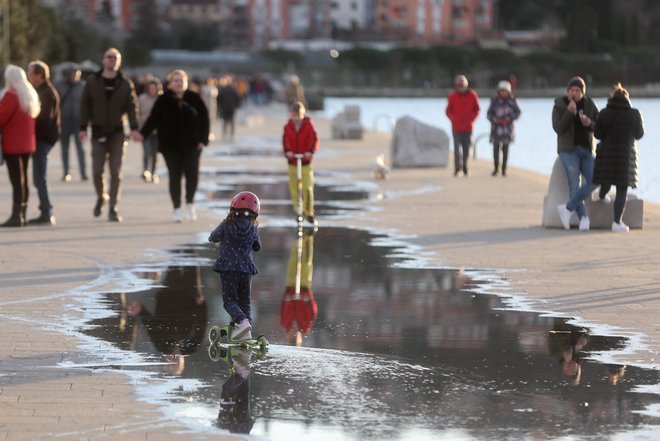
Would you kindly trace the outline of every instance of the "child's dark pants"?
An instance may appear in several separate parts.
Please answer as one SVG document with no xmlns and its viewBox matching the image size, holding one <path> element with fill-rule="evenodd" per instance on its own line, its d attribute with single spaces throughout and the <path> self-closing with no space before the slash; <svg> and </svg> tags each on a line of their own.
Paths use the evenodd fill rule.
<svg viewBox="0 0 660 441">
<path fill-rule="evenodd" d="M 241 323 L 246 317 L 251 323 L 251 311 L 250 300 L 252 275 L 247 273 L 239 272 L 221 272 L 220 274 L 222 285 L 222 290 L 223 304 L 224 308 L 230 316 L 234 323 Z"/>
</svg>

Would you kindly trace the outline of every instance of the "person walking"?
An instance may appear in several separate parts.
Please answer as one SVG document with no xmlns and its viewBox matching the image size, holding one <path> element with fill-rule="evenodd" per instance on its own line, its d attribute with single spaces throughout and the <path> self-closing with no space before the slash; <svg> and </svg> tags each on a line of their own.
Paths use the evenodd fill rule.
<svg viewBox="0 0 660 441">
<path fill-rule="evenodd" d="M 285 88 L 284 97 L 287 108 L 291 108 L 295 103 L 299 102 L 306 103 L 305 98 L 304 88 L 300 81 L 299 77 L 296 75 L 291 75 L 289 78 L 289 82 Z"/>
<path fill-rule="evenodd" d="M 94 217 L 100 217 L 103 206 L 109 199 L 108 221 L 122 223 L 123 219 L 119 212 L 118 205 L 121 196 L 122 164 L 127 144 L 123 124 L 124 115 L 128 116 L 128 121 L 131 131 L 130 136 L 133 141 L 139 142 L 143 139 L 138 130 L 138 102 L 134 86 L 131 80 L 123 76 L 121 69 L 121 54 L 116 48 L 110 48 L 104 53 L 102 70 L 88 76 L 81 100 L 81 121 L 79 137 L 83 143 L 87 138 L 87 127 L 91 124 L 92 134 L 92 158 L 93 180 L 97 198 L 93 211 Z M 110 164 L 110 194 L 106 192 L 104 173 L 106 161 Z"/>
<path fill-rule="evenodd" d="M 446 114 L 452 125 L 452 131 L 454 143 L 454 159 L 455 167 L 454 176 L 458 176 L 461 170 L 465 177 L 469 176 L 467 164 L 471 142 L 471 137 L 474 123 L 480 111 L 477 93 L 472 89 L 468 87 L 468 79 L 463 75 L 457 75 L 454 80 L 455 90 L 451 92 L 448 98 L 446 110 Z"/>
<path fill-rule="evenodd" d="M 240 105 L 240 98 L 235 86 L 234 88 L 232 77 L 228 75 L 221 77 L 219 84 L 219 91 L 217 101 L 220 112 L 219 111 L 220 116 L 223 121 L 222 130 L 222 135 L 223 139 L 229 137 L 229 141 L 233 141 L 235 132 L 235 113 Z"/>
<path fill-rule="evenodd" d="M 514 121 L 519 118 L 521 112 L 517 102 L 512 93 L 512 89 L 511 84 L 507 81 L 499 81 L 497 88 L 497 95 L 492 99 L 487 112 L 487 118 L 491 123 L 491 127 L 490 140 L 493 145 L 493 151 L 494 169 L 491 176 L 496 176 L 499 168 L 500 150 L 502 154 L 502 163 L 501 172 L 502 176 L 506 176 L 506 171 L 509 146 L 514 141 Z"/>
<path fill-rule="evenodd" d="M 61 147 L 61 153 L 63 168 L 63 174 L 62 181 L 69 182 L 73 179 L 70 172 L 69 157 L 69 149 L 71 136 L 73 138 L 76 149 L 81 180 L 86 181 L 88 180 L 86 169 L 85 151 L 79 136 L 80 118 L 80 105 L 84 84 L 81 80 L 81 71 L 78 66 L 72 64 L 63 70 L 63 79 L 56 83 L 55 86 L 60 97 L 61 121 L 61 135 L 60 139 Z"/>
<path fill-rule="evenodd" d="M 593 132 L 598 115 L 598 108 L 592 99 L 586 95 L 586 85 L 582 77 L 576 76 L 569 81 L 567 88 L 567 95 L 555 99 L 552 115 L 552 126 L 557 135 L 557 150 L 567 178 L 569 189 L 569 200 L 564 204 L 558 204 L 557 209 L 562 225 L 564 229 L 570 229 L 570 220 L 572 213 L 576 212 L 579 218 L 579 231 L 588 231 L 590 227 L 590 220 L 586 212 L 584 201 L 591 193 L 593 189 L 594 150 L 593 141 Z M 580 186 L 580 174 L 584 180 Z"/>
<path fill-rule="evenodd" d="M 641 139 L 644 134 L 644 127 L 641 113 L 638 109 L 632 108 L 628 92 L 620 83 L 616 83 L 607 104 L 606 108 L 600 111 L 594 130 L 595 137 L 600 140 L 594 167 L 593 180 L 594 184 L 600 185 L 599 195 L 600 201 L 609 201 L 608 193 L 612 185 L 616 187 L 616 194 L 613 206 L 613 219 L 612 232 L 629 232 L 629 227 L 621 220 L 625 209 L 628 187 L 636 188 L 638 183 L 637 166 L 637 150 L 635 140 Z"/>
<path fill-rule="evenodd" d="M 4 160 L 7 164 L 9 179 L 12 186 L 12 214 L 0 227 L 24 227 L 29 193 L 28 176 L 27 172 L 30 155 L 36 151 L 35 119 L 40 114 L 40 102 L 37 92 L 28 80 L 25 71 L 18 66 L 9 64 L 4 71 L 5 85 L 0 102 L 0 124 L 2 139 L 2 151 Z"/>
<path fill-rule="evenodd" d="M 150 114 L 141 129 L 141 133 L 143 137 L 149 136 L 155 128 L 158 132 L 158 141 L 159 151 L 163 154 L 169 173 L 169 190 L 174 210 L 173 215 L 174 222 L 183 222 L 184 214 L 181 209 L 181 182 L 184 175 L 186 180 L 186 215 L 191 220 L 196 220 L 197 216 L 194 204 L 194 199 L 198 184 L 201 151 L 209 143 L 209 131 L 210 123 L 207 109 L 199 94 L 188 90 L 188 74 L 182 70 L 175 70 L 167 76 L 167 89 L 156 101 Z"/>
<path fill-rule="evenodd" d="M 57 141 L 60 137 L 61 120 L 59 94 L 50 80 L 50 71 L 48 65 L 42 61 L 38 60 L 29 63 L 27 76 L 29 81 L 35 89 L 39 97 L 41 107 L 35 123 L 36 143 L 36 150 L 33 156 L 33 182 L 38 192 L 40 215 L 28 221 L 29 224 L 48 225 L 55 225 L 56 219 L 52 212 L 53 208 L 49 196 L 47 178 L 48 155 Z"/>
<path fill-rule="evenodd" d="M 153 133 L 143 137 L 143 170 L 142 177 L 145 182 L 159 184 L 159 178 L 155 173 L 157 161 L 158 147 L 158 140 L 157 133 Z M 140 126 L 143 126 L 150 114 L 157 99 L 163 92 L 162 84 L 158 78 L 153 77 L 146 81 L 145 91 L 138 96 L 138 101 L 140 122 Z"/>
<path fill-rule="evenodd" d="M 254 193 L 243 191 L 234 196 L 230 204 L 229 215 L 211 232 L 208 241 L 220 244 L 219 254 L 212 269 L 220 274 L 222 285 L 223 306 L 231 318 L 234 331 L 231 336 L 234 340 L 251 338 L 251 286 L 252 278 L 258 272 L 253 260 L 253 252 L 258 252 L 261 248 L 257 218 L 260 212 L 260 200 Z"/>
<path fill-rule="evenodd" d="M 317 223 L 314 210 L 314 175 L 312 161 L 319 145 L 319 139 L 311 118 L 305 115 L 305 108 L 302 102 L 298 102 L 290 109 L 290 118 L 284 127 L 283 144 L 284 154 L 288 162 L 289 187 L 295 214 L 299 212 L 299 202 L 297 172 L 297 160 L 296 155 L 303 155 L 301 159 L 302 171 L 302 198 L 303 202 L 302 213 L 304 218 L 313 225 Z"/>
</svg>

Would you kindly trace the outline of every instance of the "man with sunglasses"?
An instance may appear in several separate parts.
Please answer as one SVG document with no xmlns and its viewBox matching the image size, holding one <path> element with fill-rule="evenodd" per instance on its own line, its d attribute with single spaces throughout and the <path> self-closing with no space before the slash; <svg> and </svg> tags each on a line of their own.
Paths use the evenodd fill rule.
<svg viewBox="0 0 660 441">
<path fill-rule="evenodd" d="M 138 130 L 138 101 L 133 83 L 120 72 L 121 54 L 116 48 L 110 48 L 104 54 L 102 70 L 88 76 L 81 100 L 81 117 L 80 138 L 83 143 L 87 138 L 87 128 L 91 124 L 92 134 L 92 164 L 93 180 L 97 195 L 97 199 L 93 212 L 95 217 L 101 216 L 104 203 L 109 200 L 108 220 L 114 222 L 123 222 L 118 210 L 122 176 L 121 167 L 127 144 L 123 124 L 123 116 L 127 115 L 131 131 L 130 136 L 133 141 L 141 141 L 142 138 Z M 104 174 L 106 159 L 110 163 L 110 193 L 106 192 Z"/>
</svg>

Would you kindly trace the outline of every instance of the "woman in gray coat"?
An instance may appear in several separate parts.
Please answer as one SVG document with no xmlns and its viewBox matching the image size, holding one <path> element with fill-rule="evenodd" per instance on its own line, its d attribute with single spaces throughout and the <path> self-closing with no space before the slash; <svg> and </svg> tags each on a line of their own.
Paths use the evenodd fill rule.
<svg viewBox="0 0 660 441">
<path fill-rule="evenodd" d="M 636 109 L 632 108 L 629 98 L 629 93 L 621 84 L 617 82 L 605 109 L 601 110 L 595 126 L 594 135 L 601 141 L 597 149 L 597 154 L 594 169 L 593 182 L 600 185 L 599 198 L 604 201 L 610 200 L 607 194 L 612 186 L 616 186 L 616 195 L 613 208 L 614 216 L 612 227 L 612 232 L 626 232 L 630 229 L 621 221 L 625 207 L 628 187 L 636 188 L 638 183 L 637 168 L 637 151 L 635 141 L 643 137 L 644 131 L 641 113 Z"/>
</svg>

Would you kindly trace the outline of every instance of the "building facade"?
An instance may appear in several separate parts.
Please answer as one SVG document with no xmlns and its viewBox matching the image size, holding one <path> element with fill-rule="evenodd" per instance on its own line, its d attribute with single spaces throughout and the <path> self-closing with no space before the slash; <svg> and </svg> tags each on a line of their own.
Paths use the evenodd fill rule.
<svg viewBox="0 0 660 441">
<path fill-rule="evenodd" d="M 494 29 L 494 0 L 375 0 L 375 14 L 374 21 L 375 27 L 385 38 L 419 44 L 439 44 L 454 43 L 458 44 L 476 42 L 482 37 L 490 35 Z"/>
</svg>

